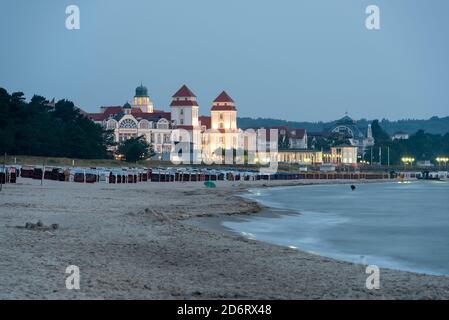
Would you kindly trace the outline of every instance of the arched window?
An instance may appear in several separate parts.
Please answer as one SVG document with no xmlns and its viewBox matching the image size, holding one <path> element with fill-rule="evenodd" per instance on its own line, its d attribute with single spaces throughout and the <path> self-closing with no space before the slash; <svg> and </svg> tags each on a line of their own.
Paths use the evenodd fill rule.
<svg viewBox="0 0 449 320">
<path fill-rule="evenodd" d="M 137 129 L 137 125 L 136 122 L 131 119 L 124 119 L 120 124 L 120 128 L 131 129 Z"/>
<path fill-rule="evenodd" d="M 346 126 L 339 126 L 332 130 L 332 132 L 334 132 L 338 133 L 351 137 L 355 137 L 354 133 L 351 128 L 350 128 Z"/>
<path fill-rule="evenodd" d="M 167 120 L 166 119 L 162 119 L 158 121 L 157 126 L 158 129 L 167 129 L 169 128 L 169 124 Z"/>
<path fill-rule="evenodd" d="M 117 122 L 114 120 L 112 119 L 107 121 L 107 127 L 106 125 L 107 130 L 113 130 L 117 128 Z"/>
<path fill-rule="evenodd" d="M 142 129 L 150 129 L 150 125 L 149 121 L 145 120 L 141 120 L 139 123 L 139 128 Z"/>
</svg>

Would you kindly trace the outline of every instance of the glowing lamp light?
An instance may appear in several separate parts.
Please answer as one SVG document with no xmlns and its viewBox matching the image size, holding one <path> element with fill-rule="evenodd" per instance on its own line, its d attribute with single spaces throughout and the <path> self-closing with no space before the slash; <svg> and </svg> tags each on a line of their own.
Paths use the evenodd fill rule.
<svg viewBox="0 0 449 320">
<path fill-rule="evenodd" d="M 436 158 L 436 160 L 440 165 L 441 163 L 446 164 L 448 161 L 449 163 L 449 158 L 447 157 L 440 157 Z"/>
<path fill-rule="evenodd" d="M 405 164 L 409 163 L 413 163 L 415 160 L 415 158 L 411 157 L 404 157 L 400 160 Z"/>
</svg>

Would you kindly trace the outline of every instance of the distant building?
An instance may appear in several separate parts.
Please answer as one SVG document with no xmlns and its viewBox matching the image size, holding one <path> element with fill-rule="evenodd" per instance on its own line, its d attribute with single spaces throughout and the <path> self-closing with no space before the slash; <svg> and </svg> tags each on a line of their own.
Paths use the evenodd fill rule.
<svg viewBox="0 0 449 320">
<path fill-rule="evenodd" d="M 349 145 L 341 145 L 331 148 L 330 152 L 326 153 L 322 151 L 312 150 L 298 150 L 290 149 L 278 151 L 278 162 L 293 163 L 303 165 L 312 165 L 331 164 L 335 166 L 340 166 L 347 165 L 356 166 L 357 164 L 358 156 L 357 147 L 347 144 Z"/>
<path fill-rule="evenodd" d="M 436 166 L 429 160 L 424 160 L 422 161 L 417 161 L 416 166 L 417 164 L 417 167 L 427 168 Z"/>
<path fill-rule="evenodd" d="M 261 128 L 247 128 L 247 130 L 251 130 L 265 132 L 266 142 L 266 150 L 272 150 L 275 148 L 282 151 L 286 151 L 306 150 L 308 145 L 308 141 L 307 130 L 298 128 L 293 128 L 286 126 L 273 126 L 275 127 Z M 278 137 L 278 141 L 271 141 L 270 132 L 272 131 L 277 131 Z"/>
<path fill-rule="evenodd" d="M 295 163 L 303 165 L 315 165 L 323 163 L 323 151 L 307 150 L 290 150 L 278 150 L 278 162 L 291 163 Z"/>
<path fill-rule="evenodd" d="M 346 116 L 337 121 L 337 122 L 330 130 L 331 132 L 340 134 L 344 138 L 348 140 L 351 146 L 357 147 L 358 154 L 363 156 L 370 147 L 374 146 L 374 139 L 372 133 L 371 125 L 368 125 L 367 133 L 365 135 L 353 119 L 346 115 Z"/>
<path fill-rule="evenodd" d="M 293 128 L 286 126 L 276 126 L 269 129 L 277 129 L 279 137 L 280 144 L 279 149 L 307 149 L 308 145 L 308 138 L 306 129 L 297 128 Z"/>
<path fill-rule="evenodd" d="M 331 148 L 331 154 L 324 154 L 324 163 L 331 163 L 337 165 L 357 165 L 358 153 L 357 146 L 347 145 L 343 145 L 335 146 Z"/>
<path fill-rule="evenodd" d="M 391 137 L 392 140 L 408 140 L 409 138 L 409 134 L 404 132 L 398 132 L 394 133 Z"/>
</svg>

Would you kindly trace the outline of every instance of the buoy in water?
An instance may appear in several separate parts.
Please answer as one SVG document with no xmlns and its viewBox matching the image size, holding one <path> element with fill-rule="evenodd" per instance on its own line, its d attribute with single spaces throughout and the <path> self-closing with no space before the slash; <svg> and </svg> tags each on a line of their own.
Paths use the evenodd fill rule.
<svg viewBox="0 0 449 320">
<path fill-rule="evenodd" d="M 355 185 L 351 185 L 351 189 L 353 192 L 356 188 L 356 186 Z"/>
</svg>

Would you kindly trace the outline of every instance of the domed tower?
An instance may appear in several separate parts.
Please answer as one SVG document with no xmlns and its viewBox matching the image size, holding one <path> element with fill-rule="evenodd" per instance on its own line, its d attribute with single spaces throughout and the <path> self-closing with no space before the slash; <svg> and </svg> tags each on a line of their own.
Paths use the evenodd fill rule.
<svg viewBox="0 0 449 320">
<path fill-rule="evenodd" d="M 123 112 L 126 114 L 131 114 L 132 106 L 127 102 L 126 102 L 123 107 Z"/>
<path fill-rule="evenodd" d="M 139 108 L 142 112 L 147 113 L 153 113 L 153 104 L 150 99 L 148 93 L 148 89 L 144 86 L 141 84 L 140 86 L 136 88 L 133 103 L 133 108 Z"/>
</svg>

